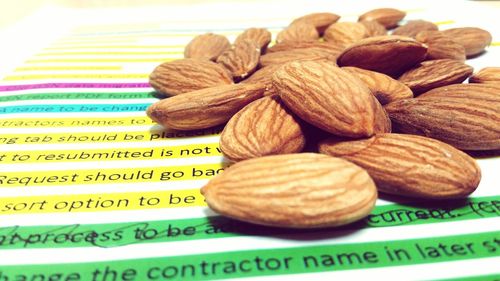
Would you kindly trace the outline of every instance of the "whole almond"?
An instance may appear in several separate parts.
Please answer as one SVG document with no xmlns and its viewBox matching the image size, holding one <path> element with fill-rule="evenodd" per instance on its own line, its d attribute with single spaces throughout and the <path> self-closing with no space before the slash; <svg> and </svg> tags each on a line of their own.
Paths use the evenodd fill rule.
<svg viewBox="0 0 500 281">
<path fill-rule="evenodd" d="M 469 80 L 470 83 L 490 83 L 499 84 L 500 86 L 500 67 L 485 67 L 470 77 Z"/>
<path fill-rule="evenodd" d="M 424 137 L 412 135 L 390 134 L 378 134 L 369 139 L 337 142 L 337 140 L 329 139 L 322 142 L 319 146 L 320 152 L 329 155 L 346 159 L 366 169 L 375 182 L 379 191 L 397 195 L 433 199 L 463 198 L 467 196 L 477 188 L 481 178 L 481 173 L 479 167 L 473 158 L 449 145 L 439 141 Z"/>
<path fill-rule="evenodd" d="M 147 110 L 147 115 L 154 121 L 167 128 L 182 130 L 191 130 L 208 128 L 222 124 L 226 122 L 243 107 L 255 100 L 262 97 L 265 89 L 263 85 L 257 84 L 233 84 L 208 88 L 176 96 L 155 102 Z"/>
<path fill-rule="evenodd" d="M 266 97 L 256 100 L 245 107 L 230 119 L 223 131 L 220 138 L 220 147 L 225 157 L 233 161 L 239 161 L 263 156 L 280 154 L 295 153 L 301 152 L 305 144 L 305 137 L 303 132 L 299 123 L 289 110 L 285 108 L 278 96 Z"/>
<path fill-rule="evenodd" d="M 439 27 L 435 24 L 431 22 L 423 20 L 411 20 L 406 23 L 406 24 L 399 27 L 395 29 L 392 33 L 392 35 L 408 36 L 409 37 L 415 38 L 418 33 L 422 31 L 437 31 Z"/>
<path fill-rule="evenodd" d="M 392 121 L 393 129 L 400 132 L 422 135 L 443 141 L 462 150 L 493 150 L 500 149 L 500 86 L 492 84 L 455 84 L 434 89 L 414 99 L 399 100 L 386 105 L 385 108 Z"/>
<path fill-rule="evenodd" d="M 364 21 L 360 21 L 359 23 L 365 26 L 367 37 L 380 36 L 387 35 L 387 29 L 382 25 L 378 22 L 373 20 L 362 20 Z"/>
<path fill-rule="evenodd" d="M 399 21 L 403 19 L 406 16 L 406 12 L 391 8 L 380 8 L 378 9 L 371 10 L 361 15 L 358 20 L 359 21 L 371 20 L 376 21 L 386 27 L 386 29 L 392 28 L 397 26 Z"/>
<path fill-rule="evenodd" d="M 273 74 L 273 84 L 286 106 L 305 121 L 319 128 L 336 135 L 350 137 L 366 137 L 374 134 L 376 100 L 361 80 L 326 61 L 295 61 L 284 65 Z"/>
<path fill-rule="evenodd" d="M 282 31 L 278 33 L 276 40 L 277 43 L 288 41 L 296 42 L 309 41 L 315 41 L 319 39 L 319 34 L 314 25 L 306 22 L 300 22 L 287 27 L 287 28 Z"/>
<path fill-rule="evenodd" d="M 253 41 L 244 40 L 246 41 L 241 41 L 231 49 L 224 52 L 217 58 L 217 62 L 226 68 L 230 72 L 232 76 L 235 81 L 239 81 L 245 78 L 254 72 L 259 62 L 260 56 L 260 47 Z"/>
<path fill-rule="evenodd" d="M 313 13 L 294 19 L 290 25 L 292 25 L 305 22 L 313 25 L 321 36 L 328 27 L 329 26 L 336 22 L 340 19 L 340 16 L 332 13 L 322 12 L 324 13 Z"/>
<path fill-rule="evenodd" d="M 318 41 L 306 42 L 293 42 L 288 41 L 280 43 L 274 45 L 267 50 L 267 54 L 275 52 L 288 51 L 298 49 L 316 48 L 320 48 L 331 53 L 335 57 L 339 55 L 345 48 L 343 45 L 330 42 L 322 42 Z"/>
<path fill-rule="evenodd" d="M 472 67 L 463 63 L 464 62 L 447 59 L 442 59 L 438 60 L 425 61 L 421 63 L 416 67 L 404 73 L 398 80 L 408 86 L 415 94 L 419 94 L 435 88 L 447 85 L 461 83 L 474 72 Z"/>
<path fill-rule="evenodd" d="M 164 96 L 169 96 L 181 94 L 201 89 L 222 85 L 232 84 L 233 80 L 225 68 L 213 62 L 204 60 L 192 59 L 183 59 L 164 63 L 156 67 L 150 75 L 149 80 L 150 85 L 159 93 Z"/>
<path fill-rule="evenodd" d="M 400 74 L 423 60 L 425 57 L 427 49 L 425 45 L 411 38 L 398 36 L 378 36 L 363 39 L 350 46 L 341 53 L 338 57 L 337 62 L 339 66 L 353 66 L 386 74 L 393 77 L 400 75 Z"/>
<path fill-rule="evenodd" d="M 413 94 L 411 90 L 404 84 L 384 74 L 376 72 L 355 67 L 342 67 L 342 69 L 350 73 L 355 75 L 363 81 L 368 87 L 372 93 L 382 105 L 389 103 L 396 100 L 403 99 L 412 98 Z"/>
<path fill-rule="evenodd" d="M 363 24 L 355 22 L 338 22 L 329 26 L 326 30 L 324 34 L 324 39 L 329 42 L 332 42 L 347 46 L 348 45 L 358 41 L 368 36 L 367 30 Z"/>
<path fill-rule="evenodd" d="M 199 35 L 192 39 L 185 48 L 184 54 L 185 58 L 194 58 L 205 59 L 215 61 L 220 54 L 232 47 L 229 41 L 225 36 L 211 33 L 207 33 L 205 34 Z"/>
<path fill-rule="evenodd" d="M 487 46 L 489 46 L 492 40 L 491 34 L 487 31 L 483 29 L 474 27 L 464 27 L 460 28 L 455 28 L 444 30 L 443 33 L 448 36 L 452 38 L 456 41 L 464 46 L 467 57 L 475 56 L 483 52 Z"/>
<path fill-rule="evenodd" d="M 305 228 L 312 228 L 344 225 L 360 219 L 368 215 L 373 208 L 377 197 L 377 193 L 374 183 L 365 171 L 359 167 L 345 160 L 324 155 L 308 153 L 268 156 L 239 162 L 229 167 L 221 174 L 210 180 L 201 190 L 209 207 L 223 215 L 247 222 L 278 227 Z"/>
<path fill-rule="evenodd" d="M 443 59 L 452 59 L 456 60 L 465 61 L 466 57 L 465 50 L 464 46 L 456 41 L 452 38 L 439 31 L 422 31 L 415 36 L 416 40 L 425 44 L 428 46 L 427 55 L 426 59 L 430 60 Z"/>
<path fill-rule="evenodd" d="M 336 57 L 332 52 L 323 48 L 306 48 L 302 49 L 295 49 L 287 51 L 276 52 L 268 53 L 260 57 L 260 66 L 264 67 L 275 64 L 281 64 L 286 63 L 292 61 L 309 61 L 326 60 L 330 60 L 333 65 L 335 63 Z"/>
<path fill-rule="evenodd" d="M 243 42 L 248 40 L 253 42 L 258 45 L 261 52 L 263 54 L 266 50 L 268 45 L 271 41 L 272 36 L 271 34 L 267 29 L 263 28 L 250 28 L 248 29 L 247 29 L 242 33 L 235 39 L 234 45 L 238 45 Z"/>
<path fill-rule="evenodd" d="M 272 64 L 270 65 L 259 69 L 255 72 L 249 77 L 241 82 L 241 83 L 245 84 L 260 84 L 264 85 L 265 89 L 266 90 L 264 94 L 265 96 L 277 94 L 277 92 L 272 84 L 272 76 L 276 70 L 280 68 L 283 64 Z"/>
</svg>

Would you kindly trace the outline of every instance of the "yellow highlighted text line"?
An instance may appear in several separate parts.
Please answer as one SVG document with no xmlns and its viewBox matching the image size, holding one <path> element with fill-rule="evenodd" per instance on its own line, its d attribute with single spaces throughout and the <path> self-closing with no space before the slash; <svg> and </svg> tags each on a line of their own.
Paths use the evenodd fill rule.
<svg viewBox="0 0 500 281">
<path fill-rule="evenodd" d="M 19 67 L 15 69 L 15 72 L 28 71 L 57 71 L 62 70 L 60 71 L 71 70 L 87 70 L 91 71 L 100 70 L 120 70 L 123 68 L 120 66 L 28 66 L 26 67 Z"/>
<path fill-rule="evenodd" d="M 71 187 L 75 185 L 90 184 L 115 184 L 147 182 L 164 182 L 184 180 L 196 180 L 209 179 L 222 171 L 225 163 L 217 163 L 215 164 L 193 164 L 185 166 L 147 167 L 127 168 L 103 169 L 81 170 L 70 170 L 14 172 L 0 172 L 0 188 L 25 187 L 56 186 L 64 185 Z"/>
<path fill-rule="evenodd" d="M 0 144 L 57 144 L 80 143 L 113 142 L 133 142 L 156 141 L 164 141 L 170 139 L 182 139 L 187 137 L 191 138 L 198 137 L 214 136 L 220 134 L 220 129 L 210 129 L 191 131 L 158 130 L 140 131 L 116 132 L 67 132 L 63 133 L 15 134 L 0 134 Z"/>
<path fill-rule="evenodd" d="M 214 156 L 221 156 L 221 154 L 218 143 L 210 143 L 206 144 L 199 144 L 176 146 L 169 146 L 150 148 L 127 148 L 105 149 L 90 149 L 68 150 L 47 150 L 41 151 L 37 150 L 33 151 L 14 151 L 0 152 L 0 164 L 31 163 L 51 163 L 97 161 L 102 161 L 125 160 L 143 160 L 160 159 L 183 158 Z"/>
<path fill-rule="evenodd" d="M 99 74 L 94 74 L 30 74 L 24 75 L 8 76 L 3 79 L 5 81 L 17 81 L 23 80 L 46 79 L 145 79 L 149 77 L 149 74 Z"/>
<path fill-rule="evenodd" d="M 126 210 L 139 210 L 169 208 L 178 208 L 204 206 L 206 205 L 205 201 L 198 188 L 194 189 L 168 191 L 140 192 L 93 194 L 56 195 L 42 196 L 10 197 L 0 198 L 0 215 L 48 213 L 64 213 L 87 212 L 115 211 Z"/>
<path fill-rule="evenodd" d="M 160 55 L 183 54 L 183 51 L 179 51 L 159 52 L 153 52 L 149 51 L 143 52 L 123 52 L 115 51 L 117 52 L 110 51 L 107 52 L 105 51 L 103 52 L 64 52 L 42 53 L 35 55 L 37 56 L 62 56 L 83 55 Z"/>
<path fill-rule="evenodd" d="M 138 63 L 145 62 L 143 63 L 152 62 L 163 62 L 172 61 L 178 58 L 119 58 L 113 59 L 105 58 L 101 59 L 91 58 L 85 59 L 35 59 L 26 61 L 26 63 L 68 63 L 79 62 L 84 63 L 107 62 L 140 62 Z M 183 57 L 179 56 L 179 59 Z"/>
<path fill-rule="evenodd" d="M 454 20 L 444 20 L 446 21 L 433 22 L 437 25 L 444 25 L 456 23 L 455 22 Z"/>
<path fill-rule="evenodd" d="M 67 50 L 74 49 L 182 49 L 186 46 L 184 45 L 77 45 L 73 46 L 53 47 L 51 47 L 46 48 L 43 50 L 64 50 L 69 49 Z"/>
<path fill-rule="evenodd" d="M 0 128 L 40 128 L 63 127 L 87 127 L 91 126 L 94 127 L 117 126 L 138 126 L 151 125 L 155 124 L 148 116 L 136 116 L 134 117 L 91 117 L 69 118 L 24 118 L 6 119 L 0 120 Z"/>
</svg>

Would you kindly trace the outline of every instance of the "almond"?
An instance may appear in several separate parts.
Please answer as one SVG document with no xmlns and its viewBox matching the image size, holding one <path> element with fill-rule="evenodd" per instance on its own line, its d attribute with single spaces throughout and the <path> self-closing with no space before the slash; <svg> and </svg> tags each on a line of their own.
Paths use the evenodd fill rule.
<svg viewBox="0 0 500 281">
<path fill-rule="evenodd" d="M 284 65 L 273 74 L 273 84 L 286 106 L 305 121 L 319 128 L 336 135 L 350 137 L 366 137 L 374 134 L 376 102 L 369 89 L 356 77 L 326 61 L 295 61 Z"/>
<path fill-rule="evenodd" d="M 433 89 L 423 94 L 418 97 L 419 99 L 436 98 L 450 98 L 459 102 L 466 102 L 472 99 L 483 99 L 485 102 L 496 103 L 499 101 L 498 97 L 500 94 L 500 85 L 494 84 L 485 84 L 473 83 L 471 84 L 455 84 L 441 87 Z"/>
<path fill-rule="evenodd" d="M 266 50 L 268 45 L 271 41 L 272 36 L 270 32 L 266 29 L 262 28 L 250 28 L 248 29 L 247 29 L 242 33 L 235 39 L 234 45 L 238 45 L 242 42 L 247 41 L 251 41 L 258 45 L 258 46 L 263 54 Z"/>
<path fill-rule="evenodd" d="M 452 38 L 439 31 L 422 31 L 415 36 L 416 40 L 425 44 L 428 46 L 427 55 L 426 59 L 430 60 L 443 59 L 452 59 L 456 60 L 465 61 L 466 57 L 465 50 L 464 46 L 456 41 Z"/>
<path fill-rule="evenodd" d="M 388 29 L 392 28 L 397 26 L 399 21 L 403 19 L 406 15 L 406 12 L 391 8 L 380 8 L 378 9 L 371 10 L 363 14 L 359 17 L 358 21 L 377 21 Z"/>
<path fill-rule="evenodd" d="M 380 36 L 387 35 L 387 31 L 385 27 L 376 21 L 372 20 L 362 20 L 364 21 L 360 21 L 359 23 L 365 26 L 367 37 Z"/>
<path fill-rule="evenodd" d="M 492 84 L 455 84 L 434 89 L 414 99 L 399 100 L 386 105 L 385 108 L 391 119 L 394 130 L 406 133 L 422 135 L 443 141 L 462 150 L 493 150 L 500 149 L 500 86 Z"/>
<path fill-rule="evenodd" d="M 176 95 L 201 89 L 222 85 L 232 84 L 233 80 L 225 68 L 213 62 L 209 61 L 194 59 L 183 59 L 164 63 L 155 68 L 150 75 L 149 80 L 150 85 L 158 92 L 162 95 L 167 96 Z"/>
<path fill-rule="evenodd" d="M 234 84 L 209 88 L 191 92 L 155 102 L 147 110 L 147 115 L 156 122 L 167 128 L 182 130 L 191 130 L 208 128 L 222 124 L 226 122 L 243 107 L 255 100 L 262 97 L 265 89 L 263 85 L 257 84 Z"/>
<path fill-rule="evenodd" d="M 266 91 L 263 95 L 270 95 L 277 94 L 276 90 L 272 84 L 272 76 L 276 70 L 282 66 L 282 64 L 271 64 L 271 65 L 261 68 L 254 73 L 248 78 L 242 81 L 241 82 L 241 83 L 252 84 L 263 84 L 265 87 Z"/>
<path fill-rule="evenodd" d="M 260 57 L 260 66 L 264 67 L 275 64 L 281 64 L 286 63 L 292 61 L 309 61 L 326 60 L 330 60 L 333 65 L 337 57 L 331 52 L 322 48 L 305 48 L 303 49 L 295 49 L 287 51 L 276 52 L 268 53 Z"/>
<path fill-rule="evenodd" d="M 359 68 L 353 67 L 342 67 L 342 69 L 356 76 L 362 80 L 368 87 L 372 93 L 382 105 L 389 103 L 396 100 L 403 99 L 412 98 L 413 94 L 411 90 L 404 84 L 384 74 Z"/>
<path fill-rule="evenodd" d="M 415 38 L 415 37 L 419 32 L 424 31 L 437 31 L 439 27 L 435 24 L 431 22 L 423 20 L 411 20 L 406 23 L 406 24 L 399 27 L 395 29 L 392 33 L 392 35 L 397 35 L 410 37 Z"/>
<path fill-rule="evenodd" d="M 285 42 L 279 43 L 274 45 L 268 49 L 266 54 L 275 52 L 288 51 L 297 49 L 318 48 L 324 49 L 326 51 L 331 52 L 333 56 L 337 56 L 346 48 L 342 45 L 329 42 L 311 41 L 313 42 L 293 42 L 287 41 L 289 42 Z"/>
<path fill-rule="evenodd" d="M 488 83 L 500 84 L 500 67 L 485 67 L 476 73 L 472 75 L 469 79 L 470 84 L 471 83 Z"/>
<path fill-rule="evenodd" d="M 466 53 L 467 57 L 475 56 L 483 52 L 487 46 L 489 46 L 492 40 L 491 34 L 486 30 L 474 27 L 464 27 L 460 28 L 455 28 L 444 30 L 442 33 L 452 38 L 456 41 L 464 46 Z"/>
<path fill-rule="evenodd" d="M 229 41 L 225 36 L 211 33 L 207 33 L 205 34 L 199 35 L 192 39 L 185 48 L 184 54 L 185 58 L 194 58 L 205 59 L 215 61 L 220 54 L 232 47 Z"/>
<path fill-rule="evenodd" d="M 421 43 L 409 37 L 393 36 L 378 36 L 363 39 L 350 46 L 339 55 L 337 62 L 340 66 L 353 66 L 386 74 L 393 77 L 398 75 L 420 62 L 425 58 L 427 47 Z"/>
<path fill-rule="evenodd" d="M 336 22 L 340 19 L 340 16 L 332 13 L 322 12 L 324 13 L 314 13 L 303 16 L 296 19 L 292 21 L 293 22 L 289 25 L 293 25 L 299 23 L 308 23 L 313 25 L 321 36 L 327 28 L 332 24 Z"/>
<path fill-rule="evenodd" d="M 324 39 L 329 42 L 337 43 L 343 45 L 348 45 L 358 41 L 368 36 L 368 32 L 363 24 L 355 22 L 339 22 L 331 25 L 327 28 L 324 34 Z"/>
<path fill-rule="evenodd" d="M 315 41 L 319 39 L 319 34 L 314 25 L 304 22 L 299 22 L 288 27 L 282 31 L 277 35 L 276 42 L 279 43 L 287 41 L 297 42 L 308 41 Z"/>
<path fill-rule="evenodd" d="M 371 102 L 374 104 L 374 113 L 375 117 L 374 122 L 374 134 L 387 133 L 391 133 L 392 131 L 392 123 L 389 117 L 389 116 L 381 104 L 373 97 Z"/>
<path fill-rule="evenodd" d="M 481 173 L 479 167 L 473 158 L 449 145 L 439 141 L 424 137 L 412 135 L 390 134 L 378 134 L 369 139 L 339 142 L 333 139 L 329 139 L 320 143 L 319 148 L 321 153 L 344 158 L 366 169 L 375 182 L 379 191 L 397 195 L 433 199 L 461 198 L 470 195 L 477 187 L 481 178 Z"/>
<path fill-rule="evenodd" d="M 305 228 L 312 228 L 344 225 L 358 220 L 368 215 L 373 208 L 377 197 L 377 193 L 374 183 L 365 171 L 359 167 L 345 160 L 324 155 L 309 153 L 268 156 L 239 162 L 229 167 L 221 174 L 210 180 L 201 190 L 209 207 L 223 215 L 247 222 L 278 227 Z"/>
<path fill-rule="evenodd" d="M 239 81 L 243 79 L 253 73 L 257 67 L 260 57 L 260 48 L 255 42 L 246 40 L 245 41 L 241 41 L 231 49 L 224 52 L 217 58 L 217 62 L 226 68 L 230 72 L 232 76 L 235 81 Z"/>
<path fill-rule="evenodd" d="M 239 161 L 263 156 L 280 154 L 295 153 L 301 152 L 305 144 L 305 136 L 297 119 L 284 106 L 278 96 L 266 97 L 256 100 L 245 107 L 230 119 L 223 131 L 220 138 L 220 147 L 225 157 L 233 161 Z"/>
<path fill-rule="evenodd" d="M 463 63 L 464 62 L 447 59 L 442 59 L 438 60 L 425 61 L 421 63 L 416 67 L 404 73 L 398 80 L 406 85 L 416 94 L 425 92 L 431 89 L 447 85 L 461 83 L 474 72 L 472 67 Z"/>
</svg>

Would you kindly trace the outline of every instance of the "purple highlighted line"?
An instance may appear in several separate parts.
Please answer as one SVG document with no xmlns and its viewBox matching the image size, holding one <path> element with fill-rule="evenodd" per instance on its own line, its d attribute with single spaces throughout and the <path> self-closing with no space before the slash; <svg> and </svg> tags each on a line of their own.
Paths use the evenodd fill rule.
<svg viewBox="0 0 500 281">
<path fill-rule="evenodd" d="M 42 83 L 40 84 L 34 84 L 12 85 L 0 85 L 0 92 L 13 91 L 33 89 L 54 88 L 150 88 L 150 85 L 147 83 Z"/>
</svg>

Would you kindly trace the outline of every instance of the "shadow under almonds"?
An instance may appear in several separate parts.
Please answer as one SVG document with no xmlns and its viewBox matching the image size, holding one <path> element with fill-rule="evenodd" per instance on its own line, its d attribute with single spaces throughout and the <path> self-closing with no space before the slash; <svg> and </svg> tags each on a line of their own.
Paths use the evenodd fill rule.
<svg viewBox="0 0 500 281">
<path fill-rule="evenodd" d="M 437 200 L 429 200 L 421 199 L 405 198 L 398 196 L 383 193 L 379 193 L 379 198 L 388 201 L 408 207 L 416 208 L 429 209 L 457 209 L 465 207 L 469 205 L 469 200 L 466 198 L 459 199 Z M 421 201 L 415 201 L 417 200 L 423 200 Z"/>
<path fill-rule="evenodd" d="M 159 93 L 155 91 L 153 91 L 149 93 L 152 97 L 157 98 L 161 100 L 166 98 L 166 96 Z"/>
<path fill-rule="evenodd" d="M 476 151 L 463 151 L 468 154 L 472 157 L 482 159 L 480 158 L 485 158 L 500 157 L 500 149 L 496 150 L 492 150 Z"/>
</svg>

